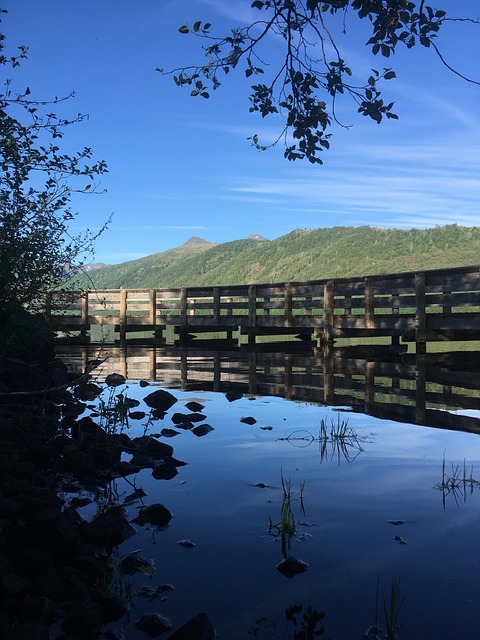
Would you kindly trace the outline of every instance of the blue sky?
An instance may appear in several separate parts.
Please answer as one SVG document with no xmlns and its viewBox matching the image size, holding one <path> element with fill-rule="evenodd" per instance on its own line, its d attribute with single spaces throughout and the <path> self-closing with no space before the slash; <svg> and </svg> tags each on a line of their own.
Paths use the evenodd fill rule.
<svg viewBox="0 0 480 640">
<path fill-rule="evenodd" d="M 323 154 L 324 166 L 284 161 L 282 146 L 263 153 L 254 149 L 247 138 L 256 132 L 268 142 L 280 127 L 248 111 L 248 85 L 240 73 L 231 74 L 209 100 L 191 98 L 187 89 L 176 88 L 171 78 L 155 71 L 158 66 L 167 69 L 201 60 L 200 40 L 177 33 L 180 25 L 198 20 L 212 22 L 212 33 L 224 34 L 232 27 L 245 24 L 259 13 L 250 9 L 250 0 L 81 0 L 4 0 L 3 30 L 10 48 L 23 43 L 29 46 L 29 58 L 18 72 L 10 72 L 19 90 L 28 84 L 34 97 L 46 99 L 75 91 L 76 97 L 63 107 L 68 114 L 87 113 L 90 119 L 70 129 L 63 143 L 68 150 L 92 146 L 95 157 L 107 161 L 110 172 L 101 179 L 106 194 L 81 197 L 75 201 L 76 229 L 97 229 L 112 212 L 112 225 L 97 242 L 96 261 L 119 263 L 178 246 L 194 235 L 216 242 L 227 242 L 258 233 L 272 240 L 297 228 L 365 225 L 404 228 L 450 224 L 480 225 L 480 87 L 453 76 L 430 50 L 399 51 L 391 60 L 370 57 L 362 30 L 352 21 L 340 42 L 350 65 L 365 78 L 370 68 L 394 67 L 398 78 L 384 84 L 386 100 L 395 102 L 399 120 L 377 124 L 355 113 L 355 107 L 347 102 L 339 105 L 340 116 L 351 128 L 332 127 L 331 149 Z M 448 62 L 467 75 L 480 80 L 480 25 L 448 24 L 438 40 Z M 450 15 L 476 17 L 477 0 L 442 0 L 441 5 Z M 270 40 L 268 49 L 274 56 L 277 44 Z"/>
</svg>

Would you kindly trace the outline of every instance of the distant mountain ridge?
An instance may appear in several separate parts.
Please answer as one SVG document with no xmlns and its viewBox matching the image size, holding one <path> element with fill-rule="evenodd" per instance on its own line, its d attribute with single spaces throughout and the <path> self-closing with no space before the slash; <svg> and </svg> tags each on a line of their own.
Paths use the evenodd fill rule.
<svg viewBox="0 0 480 640">
<path fill-rule="evenodd" d="M 476 265 L 480 262 L 480 227 L 466 227 L 453 224 L 425 229 L 388 229 L 365 226 L 357 227 L 338 227 L 309 230 L 296 230 L 274 240 L 268 240 L 256 234 L 246 239 L 217 244 L 195 236 L 179 247 L 120 264 L 107 266 L 76 278 L 68 283 L 69 288 L 158 288 L 299 281 L 340 277 L 363 276 L 406 271 Z"/>
</svg>

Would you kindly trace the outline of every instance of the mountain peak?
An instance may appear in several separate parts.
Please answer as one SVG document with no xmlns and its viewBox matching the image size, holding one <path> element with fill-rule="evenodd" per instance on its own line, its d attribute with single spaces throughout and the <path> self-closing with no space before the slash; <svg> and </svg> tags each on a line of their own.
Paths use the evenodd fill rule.
<svg viewBox="0 0 480 640">
<path fill-rule="evenodd" d="M 196 236 L 192 236 L 183 244 L 185 245 L 198 244 L 214 244 L 202 238 Z"/>
<path fill-rule="evenodd" d="M 247 239 L 248 239 L 260 241 L 268 241 L 268 239 L 263 236 L 259 234 L 252 234 L 247 237 Z"/>
</svg>

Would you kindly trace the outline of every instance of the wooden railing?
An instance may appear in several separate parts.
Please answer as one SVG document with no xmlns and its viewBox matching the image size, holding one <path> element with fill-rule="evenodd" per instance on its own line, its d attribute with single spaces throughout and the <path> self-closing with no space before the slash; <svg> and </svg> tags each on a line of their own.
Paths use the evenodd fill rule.
<svg viewBox="0 0 480 640">
<path fill-rule="evenodd" d="M 92 325 L 114 325 L 122 342 L 130 331 L 155 331 L 158 337 L 166 326 L 174 325 L 181 338 L 193 333 L 239 330 L 251 338 L 264 334 L 289 334 L 314 335 L 323 342 L 330 343 L 337 338 L 389 336 L 395 344 L 400 340 L 416 342 L 421 352 L 427 342 L 438 340 L 480 340 L 480 266 L 459 268 L 352 278 L 269 284 L 161 289 L 114 290 L 51 292 L 45 301 L 45 312 L 56 316 L 63 329 L 87 332 Z"/>
</svg>

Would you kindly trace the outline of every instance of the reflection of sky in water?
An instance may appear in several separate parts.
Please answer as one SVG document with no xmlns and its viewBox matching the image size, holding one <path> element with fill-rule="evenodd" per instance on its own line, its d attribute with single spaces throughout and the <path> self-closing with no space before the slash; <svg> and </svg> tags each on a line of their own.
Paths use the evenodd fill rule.
<svg viewBox="0 0 480 640">
<path fill-rule="evenodd" d="M 172 583 L 175 588 L 163 602 L 141 600 L 132 621 L 144 611 L 156 611 L 171 618 L 175 627 L 204 610 L 216 626 L 220 638 L 245 639 L 256 618 L 265 615 L 280 622 L 285 608 L 298 602 L 325 610 L 326 637 L 336 640 L 359 638 L 374 621 L 377 576 L 387 593 L 392 577 L 400 577 L 403 603 L 401 638 L 472 640 L 477 631 L 480 608 L 480 487 L 457 505 L 451 495 L 442 507 L 442 493 L 434 485 L 442 480 L 442 460 L 445 453 L 448 473 L 452 463 L 473 465 L 473 475 L 480 478 L 480 436 L 380 420 L 369 416 L 274 398 L 243 398 L 230 404 L 222 394 L 172 392 L 179 400 L 163 420 L 154 422 L 152 434 L 173 426 L 170 417 L 176 411 L 184 412 L 187 400 L 195 399 L 205 405 L 206 422 L 216 429 L 200 439 L 187 430 L 165 441 L 174 447 L 174 457 L 189 462 L 172 481 L 153 480 L 148 469 L 139 474 L 135 483 L 147 492 L 146 504 L 161 502 L 175 515 L 167 530 L 153 534 L 152 530 L 138 527 L 139 533 L 121 546 L 121 555 L 140 548 L 142 556 L 154 558 L 157 572 L 150 584 Z M 281 474 L 292 481 L 294 513 L 300 520 L 290 553 L 310 564 L 308 571 L 290 580 L 279 574 L 274 567 L 282 559 L 280 542 L 267 533 L 269 518 L 278 523 L 282 501 Z M 318 440 L 320 420 L 335 421 L 345 418 L 358 435 L 364 449 L 353 462 L 321 459 Z M 141 399 L 154 389 L 131 386 L 127 395 Z M 305 482 L 305 515 L 300 513 L 299 488 Z M 297 430 L 301 436 L 310 431 L 314 439 L 307 447 L 306 441 L 293 439 Z M 197 544 L 193 549 L 182 548 L 176 542 L 186 537 Z M 129 435 L 141 435 L 144 427 L 131 424 Z M 252 427 L 239 421 L 247 415 L 258 420 Z M 387 521 L 395 519 L 407 521 L 405 525 L 394 526 Z M 127 638 L 137 638 L 135 630 L 129 627 Z M 407 544 L 396 543 L 394 535 L 400 535 Z M 263 489 L 253 485 L 261 482 L 269 486 Z M 135 578 L 137 585 L 146 581 L 140 576 Z M 131 506 L 128 511 L 133 517 L 137 508 Z"/>
</svg>

